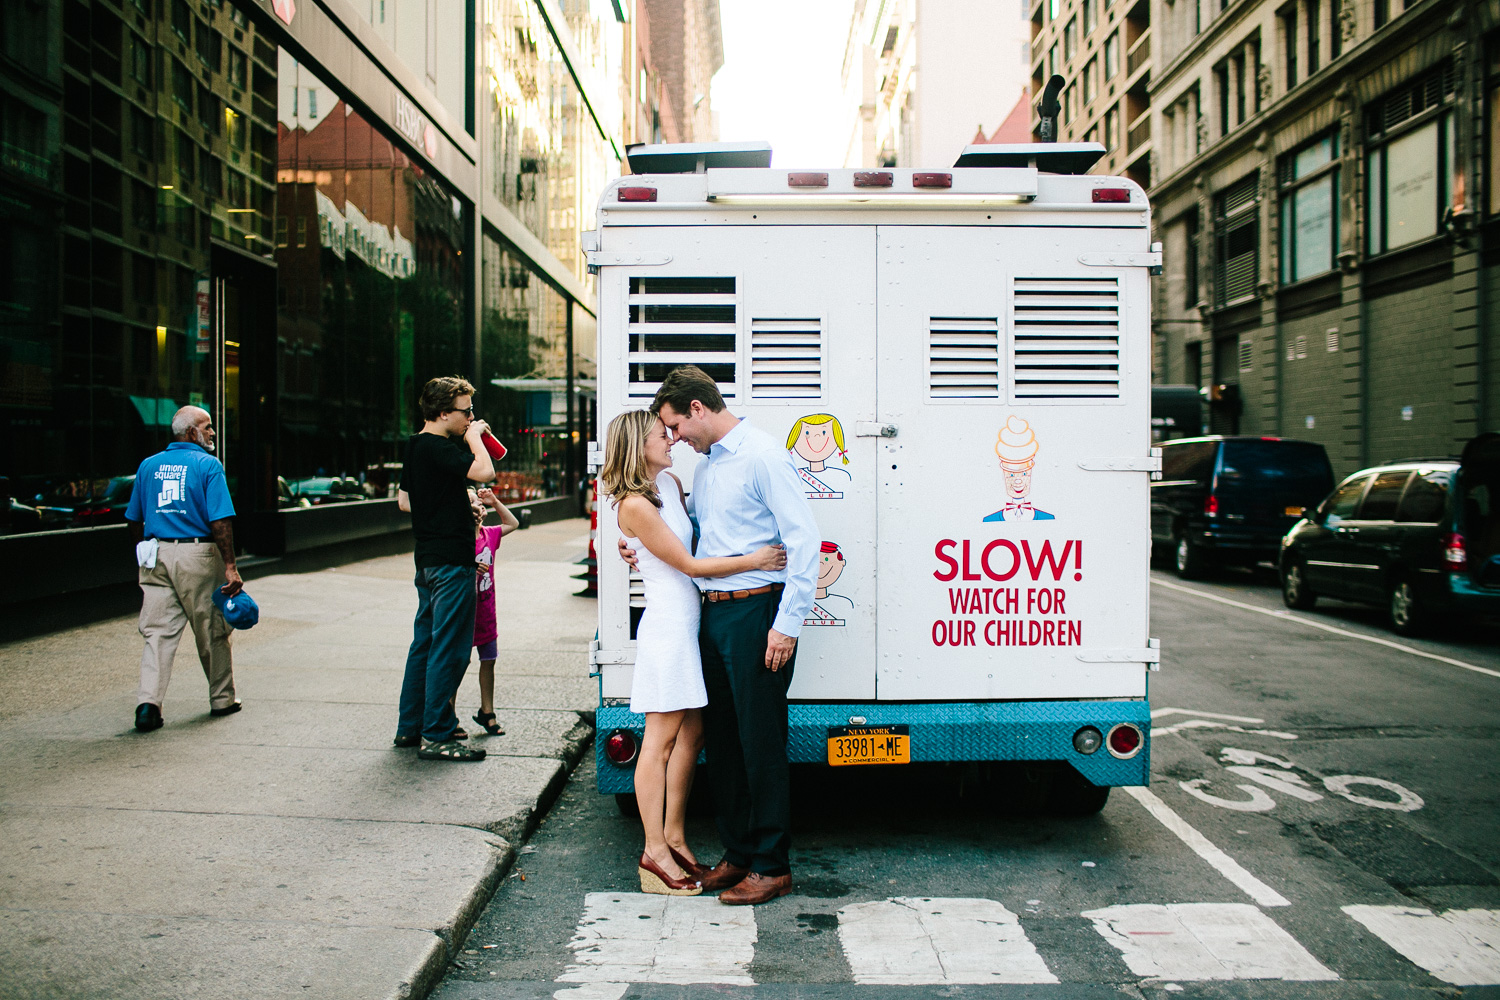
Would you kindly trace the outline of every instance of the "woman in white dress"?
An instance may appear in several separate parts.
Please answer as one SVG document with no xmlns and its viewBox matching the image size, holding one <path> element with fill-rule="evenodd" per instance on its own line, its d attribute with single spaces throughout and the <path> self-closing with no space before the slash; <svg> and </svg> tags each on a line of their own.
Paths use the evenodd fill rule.
<svg viewBox="0 0 1500 1000">
<path fill-rule="evenodd" d="M 698 643 L 701 595 L 690 577 L 721 577 L 753 569 L 778 570 L 785 566 L 785 550 L 779 546 L 766 546 L 752 555 L 698 560 L 691 555 L 693 531 L 680 481 L 671 472 L 670 444 L 664 425 L 648 411 L 628 411 L 609 424 L 598 486 L 615 504 L 620 530 L 637 550 L 647 606 L 638 628 L 630 710 L 646 715 L 645 734 L 634 771 L 635 791 L 645 835 L 645 848 L 638 865 L 642 892 L 692 896 L 702 892 L 699 881 L 708 868 L 699 864 L 685 840 L 686 805 L 703 736 L 700 710 L 707 702 Z"/>
</svg>

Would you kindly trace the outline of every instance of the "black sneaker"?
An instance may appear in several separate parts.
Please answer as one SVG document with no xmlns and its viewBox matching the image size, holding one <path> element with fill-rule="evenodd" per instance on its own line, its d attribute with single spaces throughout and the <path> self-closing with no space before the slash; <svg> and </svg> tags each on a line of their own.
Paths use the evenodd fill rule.
<svg viewBox="0 0 1500 1000">
<path fill-rule="evenodd" d="M 224 717 L 241 711 L 243 705 L 238 701 L 234 701 L 231 705 L 221 708 L 211 708 L 210 715 L 214 717 Z"/>
<path fill-rule="evenodd" d="M 160 708 L 156 705 L 151 703 L 142 703 L 137 707 L 135 719 L 135 728 L 140 732 L 149 732 L 161 728 L 164 724 Z"/>
<path fill-rule="evenodd" d="M 418 735 L 398 735 L 393 739 L 393 746 L 397 748 L 410 748 L 419 746 L 422 738 Z"/>
<path fill-rule="evenodd" d="M 485 750 L 468 746 L 454 739 L 442 742 L 424 741 L 418 751 L 418 756 L 423 759 L 465 762 L 483 760 L 487 754 Z"/>
</svg>

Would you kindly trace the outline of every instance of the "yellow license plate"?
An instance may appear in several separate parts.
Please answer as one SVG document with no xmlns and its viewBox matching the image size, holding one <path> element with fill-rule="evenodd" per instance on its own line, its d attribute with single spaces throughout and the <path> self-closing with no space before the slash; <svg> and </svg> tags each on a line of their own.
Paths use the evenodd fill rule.
<svg viewBox="0 0 1500 1000">
<path fill-rule="evenodd" d="M 1305 508 L 1301 506 L 1287 506 L 1285 509 L 1285 515 L 1291 517 L 1300 517 L 1303 515 Z"/>
<path fill-rule="evenodd" d="M 907 725 L 874 726 L 830 727 L 827 732 L 827 759 L 830 766 L 842 766 L 872 764 L 910 764 L 911 744 Z"/>
</svg>

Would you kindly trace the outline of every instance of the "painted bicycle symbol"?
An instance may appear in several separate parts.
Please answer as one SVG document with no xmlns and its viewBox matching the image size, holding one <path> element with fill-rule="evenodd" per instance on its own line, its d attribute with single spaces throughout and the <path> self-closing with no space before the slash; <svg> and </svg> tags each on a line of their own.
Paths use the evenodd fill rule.
<svg viewBox="0 0 1500 1000">
<path fill-rule="evenodd" d="M 1249 798 L 1235 799 L 1221 797 L 1204 790 L 1211 780 L 1205 777 L 1177 783 L 1183 791 L 1202 801 L 1221 808 L 1243 812 L 1268 812 L 1278 803 L 1266 790 L 1306 802 L 1315 802 L 1324 798 L 1291 760 L 1254 751 L 1225 746 L 1219 757 L 1229 773 L 1254 783 L 1239 783 L 1235 786 Z M 1422 808 L 1425 804 L 1420 796 L 1401 785 L 1378 777 L 1345 774 L 1321 777 L 1301 768 L 1321 784 L 1323 789 L 1358 805 L 1390 811 L 1411 812 Z M 1354 789 L 1380 790 L 1393 798 L 1361 794 Z"/>
</svg>

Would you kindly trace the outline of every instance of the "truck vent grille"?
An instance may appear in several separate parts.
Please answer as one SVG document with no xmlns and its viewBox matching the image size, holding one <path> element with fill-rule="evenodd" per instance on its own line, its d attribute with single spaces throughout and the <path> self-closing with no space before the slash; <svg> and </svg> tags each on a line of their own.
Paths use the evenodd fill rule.
<svg viewBox="0 0 1500 1000">
<path fill-rule="evenodd" d="M 816 319 L 751 319 L 750 397 L 754 399 L 779 399 L 816 398 L 822 396 L 821 322 Z"/>
<path fill-rule="evenodd" d="M 1014 395 L 1017 400 L 1069 399 L 1078 400 L 1119 398 L 1120 343 L 1118 283 L 1116 279 L 1016 278 L 1014 284 L 1013 326 L 1014 330 L 1013 369 Z"/>
<path fill-rule="evenodd" d="M 930 399 L 997 399 L 1000 395 L 1000 349 L 999 324 L 997 318 L 932 317 L 929 326 L 928 383 Z"/>
<path fill-rule="evenodd" d="M 631 399 L 651 399 L 670 370 L 682 364 L 696 364 L 714 379 L 725 398 L 735 398 L 737 385 L 738 323 L 736 278 L 730 277 L 630 277 L 627 304 L 628 313 L 627 396 Z"/>
</svg>

